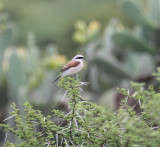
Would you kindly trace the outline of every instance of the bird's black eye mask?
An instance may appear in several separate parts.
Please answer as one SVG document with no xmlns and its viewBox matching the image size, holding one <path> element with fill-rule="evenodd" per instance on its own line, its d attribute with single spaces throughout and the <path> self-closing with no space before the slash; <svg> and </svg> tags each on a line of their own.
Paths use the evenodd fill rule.
<svg viewBox="0 0 160 147">
<path fill-rule="evenodd" d="M 84 59 L 84 57 L 76 57 L 76 59 Z"/>
</svg>

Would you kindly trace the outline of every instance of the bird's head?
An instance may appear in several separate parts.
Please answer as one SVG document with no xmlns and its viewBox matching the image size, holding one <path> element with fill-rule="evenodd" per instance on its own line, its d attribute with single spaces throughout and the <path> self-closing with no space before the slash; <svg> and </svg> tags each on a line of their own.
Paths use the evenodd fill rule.
<svg viewBox="0 0 160 147">
<path fill-rule="evenodd" d="M 83 55 L 77 55 L 71 60 L 78 61 L 84 61 L 85 59 Z"/>
</svg>

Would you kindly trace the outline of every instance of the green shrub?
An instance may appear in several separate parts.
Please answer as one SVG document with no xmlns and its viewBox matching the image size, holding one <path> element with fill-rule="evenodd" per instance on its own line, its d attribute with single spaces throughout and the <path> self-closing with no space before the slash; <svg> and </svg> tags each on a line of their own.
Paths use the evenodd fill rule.
<svg viewBox="0 0 160 147">
<path fill-rule="evenodd" d="M 154 87 L 150 85 L 148 89 L 144 89 L 144 83 L 141 84 L 132 82 L 131 84 L 135 91 L 136 92 L 131 93 L 125 89 L 121 88 L 117 89 L 117 92 L 123 94 L 126 98 L 122 100 L 120 109 L 116 112 L 112 112 L 91 102 L 83 97 L 81 94 L 81 87 L 87 83 L 80 82 L 80 78 L 64 77 L 58 84 L 58 86 L 63 88 L 66 92 L 65 93 L 65 98 L 68 102 L 67 103 L 69 112 L 66 114 L 58 110 L 53 110 L 52 115 L 45 116 L 38 110 L 34 110 L 32 106 L 27 102 L 24 105 L 24 115 L 19 114 L 19 111 L 14 103 L 12 106 L 13 109 L 12 114 L 14 117 L 15 126 L 12 127 L 6 124 L 1 124 L 0 126 L 3 131 L 8 132 L 13 134 L 19 138 L 19 143 L 12 143 L 8 140 L 4 146 L 12 146 L 16 144 L 18 146 L 85 146 L 89 147 L 96 146 L 151 146 L 158 147 L 160 144 L 160 134 L 159 125 L 160 119 L 159 115 L 160 107 L 159 109 L 160 101 L 160 93 L 154 91 Z M 139 102 L 140 112 L 137 114 L 133 109 L 133 108 L 127 105 L 128 99 L 133 99 L 137 100 L 137 105 Z"/>
</svg>

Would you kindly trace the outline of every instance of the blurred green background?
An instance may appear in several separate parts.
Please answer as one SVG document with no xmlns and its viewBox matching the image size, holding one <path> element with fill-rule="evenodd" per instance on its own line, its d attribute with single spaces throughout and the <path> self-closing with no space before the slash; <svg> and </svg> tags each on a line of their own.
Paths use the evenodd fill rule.
<svg viewBox="0 0 160 147">
<path fill-rule="evenodd" d="M 81 53 L 87 58 L 82 72 L 80 73 L 82 80 L 91 83 L 88 87 L 84 88 L 83 96 L 99 104 L 104 106 L 108 109 L 117 110 L 121 97 L 114 91 L 118 87 L 130 88 L 129 83 L 131 81 L 144 82 L 148 84 L 152 84 L 158 87 L 158 84 L 153 77 L 152 74 L 160 64 L 159 48 L 160 44 L 160 0 L 143 0 L 139 1 L 133 0 L 83 0 L 79 1 L 71 0 L 31 0 L 1 0 L 0 3 L 0 102 L 0 120 L 2 121 L 9 116 L 10 106 L 11 102 L 16 102 L 20 109 L 23 109 L 23 103 L 28 100 L 35 108 L 40 109 L 47 115 L 52 109 L 56 108 L 65 110 L 68 104 L 62 99 L 65 92 L 60 90 L 56 85 L 51 83 L 56 77 L 59 69 L 77 54 Z M 0 134 L 1 141 L 3 145 L 4 135 Z M 8 122 L 12 125 L 12 120 Z M 15 139 L 11 137 L 9 139 Z"/>
<path fill-rule="evenodd" d="M 100 21 L 103 29 L 109 21 L 109 18 L 116 16 L 121 17 L 120 11 L 117 7 L 117 0 L 111 1 L 113 0 L 102 0 L 98 1 L 94 0 L 88 0 L 87 2 L 84 0 L 79 1 L 71 0 L 67 1 L 63 0 L 58 1 L 56 0 L 45 0 L 47 1 L 41 0 L 37 1 L 35 0 L 31 1 L 23 0 L 24 1 L 18 0 L 11 1 L 9 0 L 4 0 L 3 3 L 5 10 L 9 15 L 10 20 L 16 23 L 17 33 L 16 39 L 15 40 L 15 44 L 22 45 L 26 44 L 26 36 L 28 32 L 34 32 L 38 44 L 43 47 L 49 43 L 55 43 L 58 47 L 59 52 L 67 55 L 71 57 L 76 53 L 72 50 L 78 46 L 72 41 L 72 35 L 74 23 L 78 20 L 82 19 L 88 22 L 94 20 Z M 72 55 L 68 53 L 68 50 L 72 51 L 73 53 Z"/>
</svg>

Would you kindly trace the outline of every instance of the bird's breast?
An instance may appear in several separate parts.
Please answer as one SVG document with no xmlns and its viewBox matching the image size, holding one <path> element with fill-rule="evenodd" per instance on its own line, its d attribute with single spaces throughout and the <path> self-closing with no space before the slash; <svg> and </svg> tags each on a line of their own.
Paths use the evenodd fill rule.
<svg viewBox="0 0 160 147">
<path fill-rule="evenodd" d="M 78 73 L 82 68 L 83 67 L 83 63 L 80 63 L 78 66 L 74 67 L 72 67 L 66 71 L 65 75 L 70 75 Z"/>
</svg>

